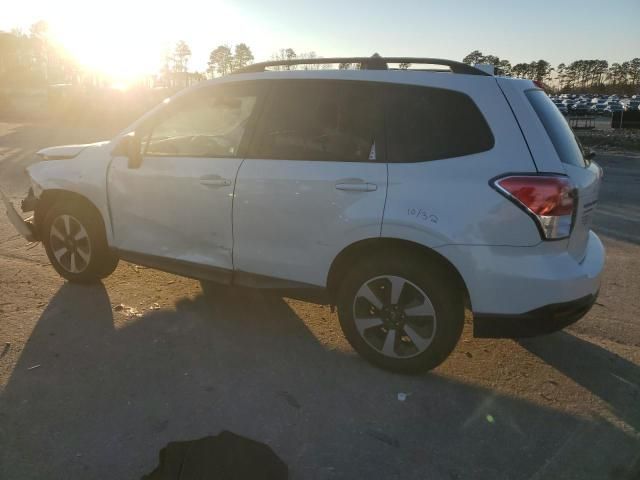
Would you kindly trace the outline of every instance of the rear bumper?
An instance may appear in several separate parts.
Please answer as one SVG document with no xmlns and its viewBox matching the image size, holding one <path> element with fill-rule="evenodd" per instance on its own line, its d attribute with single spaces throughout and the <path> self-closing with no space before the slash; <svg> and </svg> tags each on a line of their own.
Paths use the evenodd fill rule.
<svg viewBox="0 0 640 480">
<path fill-rule="evenodd" d="M 579 261 L 568 253 L 566 243 L 556 242 L 545 242 L 533 247 L 448 246 L 438 249 L 458 270 L 466 285 L 477 326 L 473 329 L 476 336 L 505 337 L 538 335 L 561 329 L 574 322 L 586 314 L 597 296 L 600 286 L 605 257 L 604 247 L 595 233 L 590 231 L 584 257 Z"/>
<path fill-rule="evenodd" d="M 474 336 L 481 338 L 522 338 L 548 334 L 562 329 L 580 320 L 591 308 L 597 297 L 597 292 L 578 299 L 567 302 L 547 305 L 525 313 L 516 315 L 494 314 L 474 314 Z"/>
</svg>

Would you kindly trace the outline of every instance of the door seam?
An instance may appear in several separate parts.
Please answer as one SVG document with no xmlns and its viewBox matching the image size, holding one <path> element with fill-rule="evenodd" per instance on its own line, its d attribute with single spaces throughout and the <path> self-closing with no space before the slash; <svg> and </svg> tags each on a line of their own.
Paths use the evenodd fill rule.
<svg viewBox="0 0 640 480">
<path fill-rule="evenodd" d="M 234 214 L 236 199 L 236 192 L 238 176 L 241 169 L 246 159 L 247 158 L 243 158 L 237 170 L 235 175 L 232 193 L 231 218 L 231 238 L 232 242 L 231 249 L 231 262 L 232 272 L 236 271 L 235 270 L 235 233 Z"/>
<path fill-rule="evenodd" d="M 389 189 L 389 163 L 385 161 L 386 173 L 385 196 L 382 213 L 379 231 L 379 237 L 382 237 L 382 231 L 384 223 L 384 217 L 385 217 L 387 201 Z"/>
</svg>

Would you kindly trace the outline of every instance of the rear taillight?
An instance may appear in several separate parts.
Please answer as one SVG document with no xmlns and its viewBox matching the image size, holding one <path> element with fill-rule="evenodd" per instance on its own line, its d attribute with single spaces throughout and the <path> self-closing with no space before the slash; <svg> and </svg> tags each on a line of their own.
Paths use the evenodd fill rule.
<svg viewBox="0 0 640 480">
<path fill-rule="evenodd" d="M 501 193 L 530 215 L 535 220 L 543 239 L 554 240 L 568 237 L 571 233 L 576 205 L 576 190 L 567 177 L 557 176 L 534 175 L 530 176 L 524 175 L 502 177 L 493 181 L 493 186 Z"/>
</svg>

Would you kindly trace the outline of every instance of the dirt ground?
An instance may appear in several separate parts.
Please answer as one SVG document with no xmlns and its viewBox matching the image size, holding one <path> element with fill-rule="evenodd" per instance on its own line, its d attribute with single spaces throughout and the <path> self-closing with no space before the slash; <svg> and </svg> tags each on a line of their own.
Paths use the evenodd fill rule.
<svg viewBox="0 0 640 480">
<path fill-rule="evenodd" d="M 428 375 L 404 376 L 381 371 L 360 359 L 343 338 L 336 317 L 327 306 L 311 304 L 254 291 L 224 292 L 205 298 L 197 282 L 122 262 L 114 274 L 97 286 L 78 286 L 64 282 L 50 267 L 41 245 L 27 246 L 0 214 L 0 479 L 136 479 L 156 466 L 160 449 L 170 441 L 194 439 L 226 429 L 270 445 L 288 465 L 293 479 L 640 479 L 640 156 L 609 154 L 597 158 L 606 171 L 595 226 L 608 248 L 606 269 L 599 301 L 583 320 L 563 332 L 524 341 L 473 339 L 468 324 L 460 343 L 448 361 Z M 40 146 L 99 140 L 113 132 L 43 123 L 32 123 L 0 122 L 0 186 L 17 202 L 28 186 L 22 171 Z M 409 394 L 404 401 L 398 400 L 398 393 Z"/>
</svg>

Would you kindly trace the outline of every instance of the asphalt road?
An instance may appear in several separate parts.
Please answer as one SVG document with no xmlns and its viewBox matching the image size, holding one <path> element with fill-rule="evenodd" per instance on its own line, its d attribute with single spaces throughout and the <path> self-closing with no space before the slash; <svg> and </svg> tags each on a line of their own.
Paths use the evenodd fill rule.
<svg viewBox="0 0 640 480">
<path fill-rule="evenodd" d="M 122 262 L 115 273 L 98 286 L 79 286 L 66 283 L 50 268 L 41 246 L 28 247 L 13 231 L 4 216 L 0 215 L 0 479 L 136 479 L 156 466 L 159 450 L 170 441 L 194 439 L 226 429 L 268 444 L 288 465 L 293 479 L 636 479 L 640 478 L 640 217 L 640 156 L 609 154 L 598 159 L 606 173 L 594 226 L 607 246 L 606 270 L 599 301 L 583 320 L 566 331 L 522 342 L 473 339 L 468 325 L 452 357 L 434 372 L 419 376 L 400 376 L 376 369 L 359 358 L 342 337 L 336 317 L 329 308 L 253 291 L 225 292 L 205 298 L 197 282 Z M 93 129 L 0 122 L 0 186 L 18 201 L 28 184 L 22 172 L 37 148 L 56 144 L 98 140 L 107 134 Z M 397 399 L 400 392 L 409 394 L 404 402 Z"/>
</svg>

